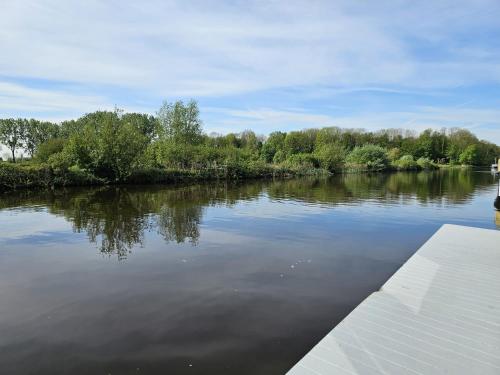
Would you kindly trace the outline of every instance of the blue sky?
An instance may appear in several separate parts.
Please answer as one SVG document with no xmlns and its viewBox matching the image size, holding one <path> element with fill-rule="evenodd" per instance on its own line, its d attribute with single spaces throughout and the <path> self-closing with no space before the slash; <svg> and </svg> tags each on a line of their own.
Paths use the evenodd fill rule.
<svg viewBox="0 0 500 375">
<path fill-rule="evenodd" d="M 59 121 L 77 117 L 88 111 L 118 107 L 128 110 L 155 113 L 162 101 L 193 98 L 198 100 L 206 132 L 238 132 L 250 128 L 263 135 L 273 131 L 329 126 L 375 129 L 394 127 L 421 130 L 427 128 L 466 127 L 481 137 L 500 144 L 500 2 L 495 0 L 459 1 L 322 1 L 318 0 L 298 1 L 115 1 L 3 0 L 0 5 L 0 117 L 34 117 Z"/>
</svg>

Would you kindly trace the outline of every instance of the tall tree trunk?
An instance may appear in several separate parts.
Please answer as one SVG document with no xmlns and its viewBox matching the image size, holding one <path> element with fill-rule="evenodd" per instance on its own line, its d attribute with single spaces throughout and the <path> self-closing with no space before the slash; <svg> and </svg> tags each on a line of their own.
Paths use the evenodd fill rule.
<svg viewBox="0 0 500 375">
<path fill-rule="evenodd" d="M 11 149 L 12 155 L 12 160 L 14 164 L 16 162 L 15 155 L 15 149 Z"/>
</svg>

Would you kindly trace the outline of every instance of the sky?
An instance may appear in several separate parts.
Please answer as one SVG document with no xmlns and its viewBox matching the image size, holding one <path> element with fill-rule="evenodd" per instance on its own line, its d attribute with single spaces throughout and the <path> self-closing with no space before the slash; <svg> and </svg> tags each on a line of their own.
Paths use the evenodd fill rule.
<svg viewBox="0 0 500 375">
<path fill-rule="evenodd" d="M 0 0 L 0 117 L 30 117 L 59 121 L 78 117 L 87 112 L 116 108 L 154 114 L 164 101 L 197 99 L 206 132 L 238 132 L 249 129 L 264 135 L 276 130 L 293 130 L 314 127 L 334 126 L 372 130 L 397 127 L 419 131 L 427 128 L 460 127 L 469 129 L 481 138 L 500 144 L 500 0 L 452 1 L 372 1 L 334 0 L 274 1 L 202 0 L 144 1 Z"/>
</svg>

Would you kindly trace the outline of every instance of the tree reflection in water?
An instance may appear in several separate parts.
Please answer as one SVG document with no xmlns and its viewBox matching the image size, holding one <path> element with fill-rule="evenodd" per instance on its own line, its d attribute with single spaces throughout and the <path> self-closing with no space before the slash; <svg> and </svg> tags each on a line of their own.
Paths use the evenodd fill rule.
<svg viewBox="0 0 500 375">
<path fill-rule="evenodd" d="M 416 200 L 420 205 L 434 204 L 438 205 L 463 204 L 469 201 L 477 190 L 490 188 L 492 183 L 490 174 L 464 170 L 449 170 L 432 172 L 361 175 L 357 174 L 337 176 L 329 179 L 300 179 L 269 181 L 252 181 L 239 184 L 220 183 L 209 183 L 185 186 L 140 186 L 64 189 L 53 191 L 24 191 L 7 193 L 0 196 L 0 208 L 28 206 L 35 210 L 45 206 L 50 213 L 63 217 L 70 222 L 75 232 L 85 232 L 91 242 L 96 244 L 103 254 L 115 254 L 123 260 L 134 246 L 144 246 L 145 232 L 155 230 L 168 242 L 198 244 L 200 236 L 200 225 L 206 208 L 217 205 L 230 206 L 242 200 L 261 199 L 263 194 L 274 200 L 293 200 L 324 205 L 333 207 L 340 204 L 361 204 L 367 200 L 375 200 L 382 204 L 410 204 Z"/>
</svg>

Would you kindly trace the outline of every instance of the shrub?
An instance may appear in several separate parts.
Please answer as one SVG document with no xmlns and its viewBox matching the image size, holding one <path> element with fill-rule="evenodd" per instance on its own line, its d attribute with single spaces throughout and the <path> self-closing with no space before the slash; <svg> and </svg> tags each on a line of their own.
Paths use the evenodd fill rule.
<svg viewBox="0 0 500 375">
<path fill-rule="evenodd" d="M 52 138 L 43 143 L 39 145 L 35 156 L 37 160 L 43 163 L 47 162 L 50 156 L 63 151 L 63 149 L 67 142 L 67 140 L 62 138 Z"/>
<path fill-rule="evenodd" d="M 0 190 L 6 190 L 30 187 L 43 187 L 45 188 L 59 186 L 82 185 L 89 185 L 102 184 L 106 183 L 103 179 L 99 179 L 90 173 L 76 168 L 72 168 L 56 170 L 49 165 L 44 164 L 33 166 L 22 166 L 14 164 L 0 163 Z"/>
<path fill-rule="evenodd" d="M 278 150 L 274 155 L 273 159 L 273 163 L 278 164 L 279 164 L 285 161 L 286 157 L 286 155 L 283 150 Z"/>
<path fill-rule="evenodd" d="M 436 169 L 436 165 L 428 158 L 419 158 L 417 161 L 417 165 L 422 169 L 427 170 L 432 169 Z"/>
<path fill-rule="evenodd" d="M 388 154 L 388 159 L 392 162 L 394 162 L 398 160 L 402 157 L 400 149 L 396 147 L 389 150 L 387 156 Z"/>
<path fill-rule="evenodd" d="M 348 167 L 352 169 L 365 169 L 371 171 L 378 171 L 385 170 L 389 163 L 386 150 L 382 147 L 375 145 L 371 144 L 359 147 L 355 147 L 351 153 L 348 156 L 346 160 Z"/>
<path fill-rule="evenodd" d="M 306 153 L 300 153 L 294 154 L 288 156 L 285 161 L 285 165 L 286 165 L 292 168 L 317 168 L 319 165 L 318 159 L 314 155 Z"/>
<path fill-rule="evenodd" d="M 415 170 L 419 168 L 418 164 L 414 159 L 412 155 L 404 155 L 399 159 L 392 163 L 399 170 Z"/>
<path fill-rule="evenodd" d="M 473 165 L 477 164 L 478 154 L 476 145 L 470 145 L 460 154 L 459 159 L 459 163 L 463 165 Z"/>
<path fill-rule="evenodd" d="M 321 168 L 325 169 L 331 172 L 337 171 L 341 169 L 345 161 L 346 155 L 346 150 L 342 146 L 334 144 L 320 146 L 320 148 L 314 153 L 317 159 Z"/>
</svg>

